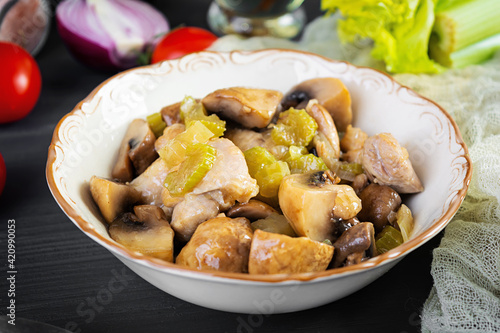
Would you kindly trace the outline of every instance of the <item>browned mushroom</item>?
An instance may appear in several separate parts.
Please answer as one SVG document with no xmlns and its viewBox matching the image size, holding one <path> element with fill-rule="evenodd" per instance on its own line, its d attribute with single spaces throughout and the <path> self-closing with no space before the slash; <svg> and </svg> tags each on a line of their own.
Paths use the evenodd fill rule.
<svg viewBox="0 0 500 333">
<path fill-rule="evenodd" d="M 263 89 L 257 89 L 237 87 L 220 89 L 213 92 L 202 99 L 202 102 L 208 112 L 213 113 L 217 113 L 227 118 L 237 122 L 247 128 L 265 128 L 271 121 L 278 109 L 283 94 L 279 91 Z"/>
<path fill-rule="evenodd" d="M 251 246 L 248 267 L 249 274 L 288 274 L 325 271 L 332 258 L 334 250 L 332 246 L 303 237 L 295 238 L 279 234 L 266 232 L 261 230 L 255 230 Z"/>
<path fill-rule="evenodd" d="M 128 212 L 121 215 L 112 222 L 109 228 L 109 232 L 112 239 L 129 249 L 157 258 L 173 262 L 173 243 L 174 233 L 167 220 L 161 208 L 151 205 L 134 206 L 134 214 Z"/>
<path fill-rule="evenodd" d="M 156 137 L 145 120 L 141 119 L 135 119 L 129 126 L 120 146 L 117 160 L 112 170 L 112 177 L 123 182 L 131 181 L 135 175 L 140 175 L 158 156 L 154 148 Z"/>
<path fill-rule="evenodd" d="M 260 219 L 264 219 L 272 214 L 277 212 L 274 208 L 263 202 L 255 199 L 251 199 L 246 203 L 238 203 L 229 209 L 226 213 L 227 216 L 232 218 L 239 217 L 244 217 L 252 221 Z"/>
<path fill-rule="evenodd" d="M 180 110 L 181 102 L 179 102 L 163 107 L 160 112 L 164 121 L 168 127 L 169 126 L 181 122 L 180 115 Z"/>
<path fill-rule="evenodd" d="M 360 194 L 360 198 L 362 203 L 362 208 L 358 215 L 358 218 L 363 221 L 369 221 L 373 223 L 376 231 L 380 233 L 385 226 L 391 222 L 389 218 L 397 212 L 401 204 L 401 198 L 397 192 L 391 188 L 387 186 L 375 184 L 372 183 L 365 188 Z"/>
<path fill-rule="evenodd" d="M 321 171 L 319 172 L 300 174 L 294 174 L 283 178 L 279 190 L 279 203 L 284 215 L 289 221 L 298 236 L 305 236 L 317 241 L 324 241 L 325 239 L 334 240 L 335 225 L 333 224 L 334 219 L 340 219 L 347 220 L 356 216 L 361 208 L 361 201 L 356 195 L 351 187 L 347 185 L 337 185 L 338 179 L 332 179 L 330 171 Z"/>
<path fill-rule="evenodd" d="M 369 222 L 363 222 L 355 225 L 345 231 L 337 240 L 333 245 L 335 249 L 333 261 L 333 267 L 348 266 L 360 263 L 365 258 L 370 258 L 376 255 L 376 251 L 373 224 Z"/>
<path fill-rule="evenodd" d="M 392 187 L 399 193 L 415 193 L 423 191 L 422 183 L 416 174 L 411 163 L 407 150 L 399 144 L 395 138 L 390 133 L 381 133 L 368 138 L 364 143 L 362 161 L 363 168 L 372 182 Z"/>
<path fill-rule="evenodd" d="M 241 273 L 248 272 L 248 260 L 251 242 L 253 233 L 249 221 L 245 218 L 239 218 L 233 219 L 225 217 L 218 217 L 209 220 L 199 225 L 189 242 L 183 247 L 176 259 L 177 264 L 201 270 L 213 270 L 229 272 L 237 272 Z"/>
<path fill-rule="evenodd" d="M 354 178 L 354 179 L 351 184 L 357 196 L 358 195 L 359 196 L 362 191 L 369 185 L 368 178 L 366 175 L 367 174 L 361 173 L 363 174 L 356 175 Z"/>
<path fill-rule="evenodd" d="M 291 107 L 298 108 L 305 108 L 310 99 L 317 99 L 320 104 L 328 110 L 334 120 L 337 130 L 341 132 L 345 131 L 347 127 L 352 121 L 351 98 L 347 89 L 340 79 L 333 78 L 316 78 L 302 82 L 290 89 L 281 102 L 285 111 Z"/>
<path fill-rule="evenodd" d="M 129 186 L 105 179 L 99 177 L 93 176 L 90 181 L 90 191 L 93 198 L 100 210 L 106 222 L 110 223 L 118 216 L 131 208 L 133 204 L 137 203 L 141 200 L 141 196 L 139 192 L 133 188 Z"/>
</svg>

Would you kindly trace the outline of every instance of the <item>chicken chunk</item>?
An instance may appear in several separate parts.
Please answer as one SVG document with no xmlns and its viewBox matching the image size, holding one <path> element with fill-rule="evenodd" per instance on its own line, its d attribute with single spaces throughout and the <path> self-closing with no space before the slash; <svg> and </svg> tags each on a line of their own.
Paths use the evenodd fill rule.
<svg viewBox="0 0 500 333">
<path fill-rule="evenodd" d="M 287 274 L 324 271 L 328 266 L 333 256 L 334 250 L 333 246 L 318 242 L 305 237 L 300 237 L 296 238 L 274 233 L 267 232 L 260 230 L 256 230 L 252 240 L 249 259 L 248 270 L 250 274 Z"/>
<path fill-rule="evenodd" d="M 173 208 L 171 224 L 172 228 L 175 230 L 177 239 L 183 242 L 188 242 L 198 226 L 203 222 L 216 217 L 219 213 L 219 204 L 208 194 L 197 194 L 189 193 L 184 198 L 184 199 Z"/>
<path fill-rule="evenodd" d="M 395 138 L 390 133 L 381 133 L 367 139 L 364 143 L 362 162 L 363 167 L 369 178 L 372 182 L 392 187 L 399 193 L 415 193 L 423 191 L 423 185 L 413 169 L 407 150 L 399 144 Z"/>
<path fill-rule="evenodd" d="M 253 233 L 249 221 L 245 218 L 239 218 L 233 219 L 225 217 L 218 217 L 209 220 L 199 225 L 190 241 L 186 244 L 179 254 L 176 259 L 177 264 L 201 270 L 212 270 L 230 272 L 244 273 L 248 271 L 248 260 Z"/>
<path fill-rule="evenodd" d="M 202 180 L 195 187 L 191 193 L 185 196 L 185 200 L 173 208 L 173 212 L 171 225 L 180 239 L 186 241 L 190 239 L 197 226 L 209 218 L 215 217 L 219 212 L 227 209 L 234 205 L 236 201 L 243 203 L 247 202 L 253 197 L 257 195 L 259 190 L 256 180 L 250 177 L 244 156 L 240 149 L 227 139 L 212 139 L 207 143 L 218 150 L 215 163 Z M 196 202 L 199 198 L 200 202 Z"/>
<path fill-rule="evenodd" d="M 168 168 L 162 158 L 159 158 L 148 167 L 142 174 L 133 180 L 130 184 L 131 187 L 140 192 L 142 199 L 141 201 L 148 204 L 153 205 L 162 206 L 162 196 L 163 184 L 166 176 L 168 172 Z"/>
</svg>

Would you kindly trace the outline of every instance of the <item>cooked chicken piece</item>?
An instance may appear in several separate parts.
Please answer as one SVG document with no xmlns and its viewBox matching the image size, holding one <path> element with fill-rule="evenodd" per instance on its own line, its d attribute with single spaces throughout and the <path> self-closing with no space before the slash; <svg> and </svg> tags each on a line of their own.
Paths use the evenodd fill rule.
<svg viewBox="0 0 500 333">
<path fill-rule="evenodd" d="M 332 258 L 334 250 L 333 246 L 303 237 L 294 238 L 284 235 L 266 232 L 261 230 L 255 230 L 251 246 L 248 267 L 249 274 L 289 274 L 298 273 L 317 272 L 326 270 Z"/>
<path fill-rule="evenodd" d="M 161 206 L 162 204 L 162 191 L 164 187 L 163 184 L 165 179 L 168 172 L 168 169 L 162 158 L 158 158 L 146 171 L 132 181 L 130 184 L 131 187 L 140 192 L 143 202 L 147 204 Z"/>
<path fill-rule="evenodd" d="M 171 224 L 179 238 L 184 241 L 189 240 L 198 225 L 208 219 L 214 217 L 221 211 L 228 209 L 235 204 L 235 202 L 245 203 L 258 194 L 259 188 L 255 179 L 251 178 L 248 172 L 248 168 L 243 154 L 240 149 L 233 144 L 230 140 L 222 138 L 212 139 L 207 143 L 217 149 L 217 156 L 214 164 L 201 181 L 195 187 L 191 193 L 185 196 L 185 200 L 176 206 L 173 211 Z M 193 203 L 200 198 L 200 203 Z"/>
<path fill-rule="evenodd" d="M 339 136 L 333 120 L 331 116 L 325 108 L 319 104 L 317 100 L 313 99 L 308 102 L 305 110 L 316 122 L 318 126 L 317 134 L 313 137 L 313 144 L 316 149 L 318 156 L 321 157 L 329 169 L 334 170 L 336 167 L 335 162 L 339 160 L 340 153 Z"/>
<path fill-rule="evenodd" d="M 215 163 L 205 176 L 200 183 L 196 185 L 192 192 L 196 194 L 210 192 L 216 190 L 220 190 L 224 196 L 224 202 L 232 202 L 229 207 L 233 205 L 235 201 L 242 203 L 247 202 L 253 197 L 257 195 L 259 190 L 256 180 L 250 177 L 245 158 L 241 150 L 228 139 L 220 138 L 212 139 L 207 143 L 216 149 L 217 153 Z"/>
<path fill-rule="evenodd" d="M 281 92 L 273 90 L 236 87 L 221 89 L 215 91 L 203 98 L 202 102 L 208 112 L 213 113 L 218 113 L 224 117 L 235 121 L 248 128 L 265 128 L 271 121 L 277 111 L 283 96 Z"/>
<path fill-rule="evenodd" d="M 372 182 L 382 185 L 386 185 L 391 187 L 399 193 L 415 193 L 423 191 L 423 187 L 421 182 L 415 172 L 411 163 L 407 150 L 399 145 L 396 139 L 390 133 L 381 133 L 367 139 L 364 144 L 362 164 L 367 175 Z"/>
<path fill-rule="evenodd" d="M 249 149 L 253 148 L 257 146 L 263 147 L 267 149 L 268 144 L 270 136 L 266 136 L 263 132 L 257 132 L 252 130 L 240 128 L 232 127 L 234 128 L 229 127 L 226 131 L 224 136 L 231 141 L 243 152 Z"/>
<path fill-rule="evenodd" d="M 361 166 L 363 162 L 362 158 L 363 154 L 363 149 L 357 149 L 355 150 L 351 150 L 346 152 L 342 154 L 342 160 L 349 163 L 354 163 L 361 164 Z"/>
<path fill-rule="evenodd" d="M 244 218 L 239 218 L 233 219 L 225 217 L 219 217 L 209 220 L 199 225 L 190 241 L 185 245 L 175 260 L 177 264 L 201 270 L 215 270 L 219 271 L 243 273 L 248 272 L 248 260 L 251 242 L 253 233 L 248 220 Z"/>
<path fill-rule="evenodd" d="M 282 102 L 283 109 L 286 110 L 291 107 L 300 108 L 305 108 L 309 100 L 316 99 L 331 115 L 339 132 L 344 132 L 352 120 L 351 100 L 349 92 L 344 84 L 338 78 L 318 78 L 307 80 L 295 86 L 287 93 Z"/>
<path fill-rule="evenodd" d="M 158 138 L 155 143 L 155 150 L 158 151 L 162 148 L 171 140 L 184 131 L 185 131 L 185 125 L 180 123 L 176 123 L 172 125 L 165 128 L 163 132 L 163 135 Z"/>
<path fill-rule="evenodd" d="M 183 242 L 189 241 L 198 226 L 202 223 L 217 216 L 220 208 L 218 202 L 212 198 L 209 194 L 197 194 L 189 193 L 184 198 L 184 199 L 173 208 L 171 223 L 172 228 L 175 230 L 177 239 Z"/>
<path fill-rule="evenodd" d="M 283 145 L 277 145 L 274 141 L 271 136 L 271 129 L 260 132 L 257 132 L 252 130 L 239 128 L 228 128 L 225 134 L 225 137 L 232 141 L 239 148 L 244 152 L 249 149 L 259 146 L 266 149 L 274 156 L 279 160 L 283 158 L 288 151 L 288 147 Z"/>
<path fill-rule="evenodd" d="M 340 148 L 345 152 L 362 149 L 365 141 L 369 137 L 366 133 L 359 128 L 353 127 L 350 125 L 348 125 L 344 135 L 340 143 Z"/>
<path fill-rule="evenodd" d="M 173 244 L 174 232 L 170 226 L 161 208 L 150 205 L 134 206 L 134 214 L 128 212 L 122 215 L 113 221 L 109 228 L 109 232 L 112 239 L 129 249 L 135 251 L 157 258 L 173 262 Z"/>
<path fill-rule="evenodd" d="M 104 179 L 99 177 L 93 176 L 90 181 L 90 192 L 95 202 L 98 206 L 103 216 L 107 223 L 111 223 L 115 218 L 129 209 L 134 204 L 142 200 L 139 192 L 130 186 Z"/>
<path fill-rule="evenodd" d="M 334 219 L 342 219 L 346 220 L 355 217 L 361 209 L 361 201 L 356 195 L 351 187 L 347 185 L 337 185 L 339 179 L 332 179 L 331 175 L 329 171 L 301 174 L 294 174 L 286 177 L 282 180 L 279 191 L 279 203 L 284 215 L 289 221 L 298 236 L 305 236 L 311 239 L 322 242 L 326 239 L 333 241 L 335 238 L 335 228 Z"/>
<path fill-rule="evenodd" d="M 154 148 L 156 137 L 145 120 L 141 119 L 135 119 L 129 126 L 120 146 L 117 160 L 112 171 L 112 177 L 123 182 L 131 181 L 135 175 L 141 175 L 146 169 L 158 156 Z"/>
</svg>

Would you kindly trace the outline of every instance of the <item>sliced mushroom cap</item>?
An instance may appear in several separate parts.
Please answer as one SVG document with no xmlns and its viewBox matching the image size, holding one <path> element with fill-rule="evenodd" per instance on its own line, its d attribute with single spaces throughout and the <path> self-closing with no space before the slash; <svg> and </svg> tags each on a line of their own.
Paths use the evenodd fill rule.
<svg viewBox="0 0 500 333">
<path fill-rule="evenodd" d="M 288 274 L 325 271 L 332 258 L 334 250 L 332 246 L 303 237 L 295 238 L 279 234 L 266 232 L 261 230 L 256 230 L 253 237 L 251 245 L 248 268 L 249 274 Z"/>
<path fill-rule="evenodd" d="M 129 212 L 121 215 L 112 222 L 109 228 L 109 232 L 112 239 L 129 249 L 157 258 L 171 262 L 173 262 L 173 246 L 174 232 L 167 221 L 162 209 L 156 206 L 148 205 L 134 206 L 134 214 Z"/>
<path fill-rule="evenodd" d="M 217 113 L 228 119 L 235 121 L 248 128 L 265 128 L 271 121 L 277 111 L 283 95 L 279 91 L 263 89 L 257 89 L 238 87 L 216 90 L 202 99 L 202 102 L 208 112 L 213 113 Z"/>
<path fill-rule="evenodd" d="M 139 192 L 133 188 L 129 186 L 105 179 L 99 177 L 93 176 L 90 181 L 90 191 L 93 198 L 100 210 L 106 222 L 110 223 L 117 217 L 131 208 L 133 204 L 137 203 L 141 200 L 141 196 Z"/>
<path fill-rule="evenodd" d="M 314 99 L 309 101 L 305 109 L 308 114 L 315 120 L 318 126 L 317 133 L 313 139 L 313 144 L 318 156 L 321 157 L 329 169 L 335 169 L 335 162 L 339 160 L 340 153 L 339 136 L 333 120 L 331 116 L 323 106 L 319 104 L 317 100 Z"/>
<path fill-rule="evenodd" d="M 391 213 L 395 214 L 401 205 L 402 200 L 398 193 L 390 187 L 372 183 L 362 190 L 359 196 L 362 203 L 362 208 L 357 217 L 362 221 L 368 221 L 373 223 L 376 231 L 380 232 L 386 225 L 390 223 L 390 219 Z"/>
<path fill-rule="evenodd" d="M 390 186 L 399 193 L 415 193 L 423 191 L 422 183 L 416 174 L 411 163 L 407 150 L 399 144 L 395 138 L 390 133 L 382 133 L 373 136 L 367 139 L 364 144 L 362 161 L 364 170 L 371 181 L 378 184 Z"/>
<path fill-rule="evenodd" d="M 347 266 L 360 263 L 363 258 L 370 258 L 376 255 L 376 251 L 373 225 L 369 222 L 363 222 L 355 225 L 345 231 L 337 240 L 333 245 L 335 249 L 335 252 L 333 260 L 333 267 Z"/>
<path fill-rule="evenodd" d="M 322 171 L 318 172 L 301 174 L 294 174 L 283 178 L 279 190 L 279 203 L 283 213 L 299 236 L 305 236 L 311 239 L 322 242 L 326 239 L 334 240 L 335 236 L 335 219 L 342 219 L 347 220 L 356 216 L 361 209 L 361 201 L 356 195 L 351 187 L 347 185 L 337 185 L 338 179 L 333 180 L 329 175 L 330 171 Z"/>
<path fill-rule="evenodd" d="M 180 115 L 180 110 L 181 102 L 179 102 L 163 107 L 160 112 L 164 121 L 168 127 L 169 126 L 181 122 Z"/>
<path fill-rule="evenodd" d="M 124 182 L 131 181 L 135 175 L 140 175 L 158 156 L 154 148 L 156 137 L 145 120 L 141 119 L 135 119 L 129 126 L 120 146 L 117 160 L 112 171 L 112 177 Z"/>
<path fill-rule="evenodd" d="M 201 270 L 212 270 L 243 273 L 248 272 L 248 260 L 251 242 L 253 233 L 249 221 L 245 218 L 239 218 L 233 219 L 225 217 L 218 217 L 209 220 L 199 225 L 190 241 L 183 247 L 176 259 L 177 264 Z"/>
<path fill-rule="evenodd" d="M 252 221 L 266 218 L 272 214 L 277 212 L 276 210 L 267 204 L 258 200 L 252 199 L 245 203 L 238 203 L 229 209 L 226 213 L 227 216 L 232 218 L 239 217 L 244 217 Z"/>
<path fill-rule="evenodd" d="M 352 121 L 351 98 L 349 92 L 341 80 L 334 78 L 315 78 L 303 82 L 293 87 L 285 96 L 282 101 L 283 110 L 287 110 L 291 107 L 298 108 L 305 108 L 310 99 L 317 99 L 320 104 L 328 110 L 334 120 L 337 130 L 341 132 L 345 131 L 347 127 Z"/>
</svg>

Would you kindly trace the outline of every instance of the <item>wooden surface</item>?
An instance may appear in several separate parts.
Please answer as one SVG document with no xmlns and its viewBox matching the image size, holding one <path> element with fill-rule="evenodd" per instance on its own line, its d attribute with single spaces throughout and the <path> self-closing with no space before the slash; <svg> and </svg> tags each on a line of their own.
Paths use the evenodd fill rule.
<svg viewBox="0 0 500 333">
<path fill-rule="evenodd" d="M 432 286 L 432 279 L 430 275 L 431 252 L 439 243 L 440 235 L 409 255 L 393 269 L 373 283 L 356 293 L 336 302 L 318 308 L 296 313 L 264 316 L 228 313 L 207 309 L 184 302 L 157 289 L 138 277 L 107 251 L 82 233 L 61 211 L 48 190 L 45 178 L 46 155 L 53 131 L 58 121 L 109 75 L 93 71 L 76 62 L 66 51 L 53 26 L 49 40 L 37 58 L 43 77 L 43 88 L 39 102 L 31 114 L 20 122 L 0 126 L 0 151 L 6 160 L 8 175 L 6 187 L 0 199 L 0 242 L 3 273 L 0 277 L 1 313 L 5 315 L 7 286 L 5 277 L 7 268 L 6 249 L 7 219 L 16 219 L 16 258 L 17 262 L 16 291 L 17 316 L 47 323 L 78 332 L 330 332 L 420 332 L 419 314 Z M 183 24 L 206 27 L 205 13 L 210 1 L 157 1 L 153 4 L 163 10 L 173 27 Z M 305 5 L 310 19 L 320 14 L 318 0 L 307 0 Z M 109 284 L 118 274 L 122 279 L 122 288 L 113 293 L 109 292 Z"/>
</svg>

